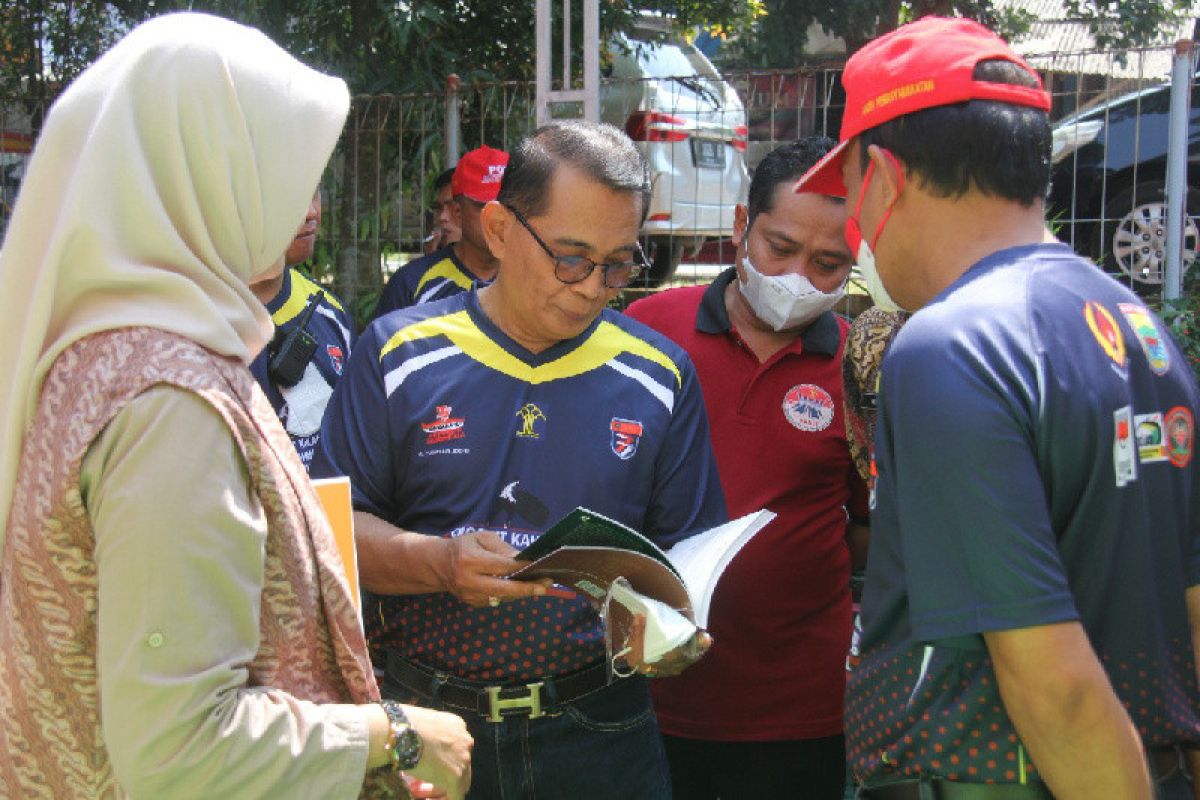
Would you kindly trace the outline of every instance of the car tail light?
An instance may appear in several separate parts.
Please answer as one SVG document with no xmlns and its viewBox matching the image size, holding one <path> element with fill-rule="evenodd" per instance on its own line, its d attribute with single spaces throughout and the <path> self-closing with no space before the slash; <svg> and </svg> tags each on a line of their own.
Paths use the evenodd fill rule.
<svg viewBox="0 0 1200 800">
<path fill-rule="evenodd" d="M 686 128 L 687 123 L 678 117 L 660 112 L 646 111 L 638 111 L 631 114 L 626 123 L 625 132 L 633 141 L 663 142 L 675 142 L 687 140 L 689 134 Z"/>
<path fill-rule="evenodd" d="M 748 140 L 748 127 L 745 125 L 739 125 L 734 128 L 734 137 L 731 143 L 734 149 L 744 153 L 747 150 Z"/>
<path fill-rule="evenodd" d="M 671 212 L 661 212 L 649 216 L 648 221 L 653 222 L 662 222 L 671 220 Z"/>
</svg>

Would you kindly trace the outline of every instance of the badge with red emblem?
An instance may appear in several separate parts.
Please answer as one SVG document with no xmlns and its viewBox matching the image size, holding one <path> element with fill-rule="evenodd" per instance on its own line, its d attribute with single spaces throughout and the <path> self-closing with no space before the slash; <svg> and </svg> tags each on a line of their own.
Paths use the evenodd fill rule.
<svg viewBox="0 0 1200 800">
<path fill-rule="evenodd" d="M 1164 417 L 1163 424 L 1167 446 L 1167 456 L 1171 464 L 1177 467 L 1186 467 L 1191 461 L 1194 445 L 1194 419 L 1190 410 L 1183 406 L 1178 406 L 1169 410 Z"/>
<path fill-rule="evenodd" d="M 344 354 L 340 346 L 334 345 L 327 345 L 326 348 L 329 359 L 336 374 L 341 375 L 343 370 L 344 362 Z"/>
<path fill-rule="evenodd" d="M 820 386 L 813 384 L 801 384 L 793 387 L 786 393 L 782 403 L 783 413 L 790 424 L 801 431 L 816 432 L 828 428 L 834 416 L 834 402 L 830 394 Z"/>
<path fill-rule="evenodd" d="M 611 451 L 622 460 L 630 460 L 636 452 L 642 435 L 644 431 L 642 423 L 636 421 L 618 418 L 613 418 L 610 425 L 611 435 Z"/>
<path fill-rule="evenodd" d="M 1126 350 L 1123 336 L 1112 313 L 1103 305 L 1095 301 L 1087 301 L 1084 307 L 1084 317 L 1089 329 L 1105 354 L 1109 357 L 1119 370 L 1123 370 L 1126 365 Z"/>
<path fill-rule="evenodd" d="M 420 423 L 422 428 L 426 435 L 426 444 L 432 444 L 465 438 L 465 419 L 452 417 L 452 407 L 448 405 L 438 405 L 436 409 L 436 416 L 434 421 Z"/>
</svg>

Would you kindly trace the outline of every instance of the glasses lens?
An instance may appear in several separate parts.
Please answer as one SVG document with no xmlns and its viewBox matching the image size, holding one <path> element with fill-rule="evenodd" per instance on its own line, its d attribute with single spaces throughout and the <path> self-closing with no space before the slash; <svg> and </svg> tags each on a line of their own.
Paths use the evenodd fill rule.
<svg viewBox="0 0 1200 800">
<path fill-rule="evenodd" d="M 627 287 L 640 272 L 640 265 L 634 262 L 624 262 L 619 264 L 605 265 L 603 269 L 604 285 L 609 288 L 618 289 Z"/>
<path fill-rule="evenodd" d="M 587 278 L 595 268 L 596 264 L 586 257 L 580 256 L 559 256 L 555 258 L 556 263 L 555 272 L 557 278 L 562 282 L 568 284 L 577 283 Z"/>
</svg>

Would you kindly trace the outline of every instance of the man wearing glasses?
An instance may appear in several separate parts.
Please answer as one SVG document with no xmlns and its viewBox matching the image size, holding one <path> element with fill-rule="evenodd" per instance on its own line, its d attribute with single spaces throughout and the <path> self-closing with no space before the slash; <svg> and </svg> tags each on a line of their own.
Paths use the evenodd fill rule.
<svg viewBox="0 0 1200 800">
<path fill-rule="evenodd" d="M 623 680 L 610 675 L 601 621 L 588 603 L 543 586 L 504 579 L 519 566 L 512 556 L 568 511 L 582 505 L 641 531 L 664 546 L 724 520 L 725 510 L 696 374 L 686 354 L 669 340 L 605 307 L 643 266 L 637 238 L 649 193 L 646 163 L 629 139 L 613 127 L 579 122 L 542 127 L 514 149 L 497 199 L 482 210 L 483 232 L 500 265 L 494 283 L 445 300 L 389 314 L 368 327 L 328 408 L 313 475 L 348 474 L 352 480 L 368 636 L 387 653 L 384 693 L 453 709 L 464 716 L 476 741 L 472 797 L 659 798 L 670 796 L 669 775 L 650 705 L 646 673 L 669 674 L 682 667 L 672 656 Z"/>
</svg>

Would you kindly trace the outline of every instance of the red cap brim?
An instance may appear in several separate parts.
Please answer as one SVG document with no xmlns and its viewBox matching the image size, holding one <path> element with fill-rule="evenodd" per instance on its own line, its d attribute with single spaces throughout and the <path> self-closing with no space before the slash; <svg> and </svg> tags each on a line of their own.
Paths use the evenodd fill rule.
<svg viewBox="0 0 1200 800">
<path fill-rule="evenodd" d="M 849 140 L 840 142 L 798 180 L 793 189 L 795 193 L 814 193 L 843 198 L 848 195 L 842 176 L 841 168 Z"/>
</svg>

